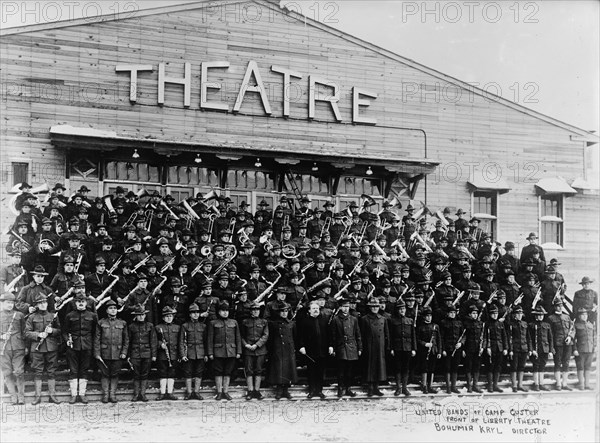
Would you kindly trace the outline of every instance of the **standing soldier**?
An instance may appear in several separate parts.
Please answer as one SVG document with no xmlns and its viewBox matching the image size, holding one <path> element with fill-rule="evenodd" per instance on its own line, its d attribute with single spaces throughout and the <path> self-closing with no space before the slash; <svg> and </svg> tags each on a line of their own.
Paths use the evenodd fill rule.
<svg viewBox="0 0 600 443">
<path fill-rule="evenodd" d="M 250 313 L 250 317 L 243 320 L 240 325 L 241 338 L 243 347 L 244 367 L 248 390 L 246 397 L 247 400 L 254 398 L 260 401 L 263 397 L 260 391 L 261 381 L 264 372 L 267 350 L 266 346 L 269 336 L 268 322 L 260 317 L 261 304 L 252 301 L 249 307 Z"/>
<path fill-rule="evenodd" d="M 67 345 L 66 355 L 70 373 L 70 378 L 69 382 L 71 394 L 70 404 L 75 404 L 79 395 L 79 399 L 82 403 L 87 404 L 89 400 L 85 397 L 87 385 L 87 372 L 90 366 L 92 355 L 92 348 L 98 320 L 97 315 L 87 309 L 88 300 L 84 292 L 80 292 L 75 298 L 76 309 L 66 314 L 62 330 L 63 338 Z"/>
<path fill-rule="evenodd" d="M 210 360 L 213 361 L 213 368 L 217 393 L 215 400 L 233 400 L 228 392 L 231 375 L 235 369 L 236 359 L 241 358 L 242 348 L 242 344 L 238 322 L 229 318 L 229 304 L 225 299 L 217 305 L 217 319 L 210 322 L 208 329 L 207 346 L 207 352 Z"/>
<path fill-rule="evenodd" d="M 578 382 L 579 380 L 578 388 L 581 390 L 591 390 L 589 383 L 589 374 L 597 343 L 597 334 L 595 325 L 588 321 L 588 311 L 584 308 L 580 308 L 577 312 L 578 318 L 575 323 L 575 348 L 574 355 L 576 359 Z"/>
<path fill-rule="evenodd" d="M 582 285 L 582 289 L 575 292 L 573 299 L 573 313 L 578 316 L 579 309 L 582 308 L 587 309 L 589 319 L 593 324 L 596 319 L 598 303 L 598 293 L 589 287 L 595 281 L 586 276 L 578 283 Z"/>
<path fill-rule="evenodd" d="M 107 317 L 100 320 L 96 328 L 94 343 L 94 353 L 95 359 L 99 361 L 101 374 L 102 403 L 117 403 L 116 391 L 118 383 L 118 376 L 122 366 L 122 362 L 126 359 L 129 346 L 129 336 L 126 322 L 117 318 L 117 305 L 114 300 L 110 300 L 105 304 L 106 308 Z"/>
<path fill-rule="evenodd" d="M 36 310 L 28 318 L 26 322 L 25 333 L 26 337 L 31 343 L 30 353 L 31 359 L 31 367 L 34 373 L 35 395 L 33 405 L 41 404 L 42 377 L 45 368 L 47 372 L 48 376 L 49 403 L 61 404 L 56 397 L 55 384 L 56 386 L 55 374 L 57 367 L 58 351 L 60 344 L 60 325 L 57 315 L 48 312 L 48 302 L 46 297 L 42 294 L 38 294 L 35 300 Z"/>
<path fill-rule="evenodd" d="M 157 337 L 158 341 L 157 365 L 160 387 L 160 393 L 156 400 L 177 400 L 173 393 L 175 372 L 175 361 L 178 355 L 178 347 L 180 326 L 173 323 L 174 317 L 177 311 L 172 307 L 167 305 L 162 309 L 163 323 L 156 326 Z"/>
<path fill-rule="evenodd" d="M 6 254 L 10 257 L 8 266 L 3 266 L 0 270 L 0 290 L 3 292 L 10 292 L 16 294 L 20 292 L 21 288 L 27 285 L 27 271 L 20 265 L 21 259 L 21 254 L 17 249 L 11 253 Z"/>
<path fill-rule="evenodd" d="M 295 354 L 295 341 L 296 331 L 295 322 L 288 319 L 290 305 L 284 301 L 279 301 L 272 309 L 279 313 L 279 317 L 273 317 L 269 322 L 268 356 L 269 363 L 267 377 L 268 382 L 274 386 L 275 394 L 275 399 L 278 400 L 284 397 L 291 400 L 292 396 L 289 392 L 289 386 L 297 381 L 297 374 Z"/>
<path fill-rule="evenodd" d="M 489 318 L 485 325 L 485 347 L 487 354 L 487 372 L 488 384 L 487 388 L 490 393 L 504 391 L 498 386 L 501 369 L 504 367 L 504 357 L 508 352 L 508 342 L 504 323 L 498 320 L 499 310 L 497 306 L 493 304 L 488 307 Z"/>
<path fill-rule="evenodd" d="M 560 390 L 564 389 L 569 391 L 573 390 L 568 385 L 568 378 L 569 362 L 572 352 L 572 346 L 575 333 L 573 322 L 569 316 L 563 312 L 563 301 L 558 297 L 554 302 L 554 313 L 548 316 L 547 321 L 550 325 L 552 332 L 554 351 L 554 368 L 556 384 L 556 390 Z M 562 384 L 561 381 L 561 371 L 562 373 Z"/>
<path fill-rule="evenodd" d="M 467 311 L 468 315 L 464 322 L 466 332 L 465 335 L 466 338 L 464 354 L 465 360 L 464 368 L 466 373 L 467 385 L 467 392 L 483 393 L 478 384 L 481 361 L 481 355 L 483 350 L 484 340 L 483 332 L 484 332 L 483 322 L 479 320 L 479 311 L 476 305 L 471 305 Z"/>
<path fill-rule="evenodd" d="M 200 312 L 200 308 L 196 303 L 192 303 L 189 308 L 189 312 L 190 320 L 182 324 L 180 328 L 179 339 L 179 351 L 181 356 L 182 366 L 182 371 L 185 379 L 186 387 L 186 393 L 183 399 L 188 401 L 189 399 L 204 400 L 200 393 L 202 380 L 205 369 L 205 365 L 208 360 L 206 352 L 207 334 L 207 325 L 203 322 L 199 322 Z M 192 379 L 195 381 L 194 390 L 192 390 Z"/>
<path fill-rule="evenodd" d="M 546 391 L 548 390 L 543 383 L 545 368 L 548 358 L 553 358 L 552 354 L 554 354 L 552 330 L 549 324 L 543 320 L 546 313 L 545 309 L 541 305 L 531 312 L 534 317 L 534 321 L 529 323 L 529 332 L 532 342 L 532 354 L 531 359 L 533 363 L 533 381 L 534 379 L 533 391 Z"/>
<path fill-rule="evenodd" d="M 54 312 L 54 297 L 47 297 L 52 293 L 52 289 L 44 283 L 44 279 L 48 274 L 42 266 L 38 265 L 31 273 L 33 276 L 33 281 L 29 284 L 23 287 L 17 297 L 16 308 L 24 314 L 30 314 L 36 311 L 36 302 L 38 295 L 42 295 L 47 301 L 49 303 L 47 307 L 50 312 Z"/>
<path fill-rule="evenodd" d="M 435 394 L 439 391 L 432 387 L 436 359 L 441 359 L 441 339 L 438 325 L 432 323 L 432 310 L 429 306 L 422 309 L 422 315 L 423 321 L 419 323 L 416 329 L 417 351 L 417 365 L 420 369 L 422 376 L 422 391 L 426 394 L 428 393 Z"/>
<path fill-rule="evenodd" d="M 513 311 L 513 318 L 506 327 L 508 328 L 509 354 L 511 361 L 510 370 L 511 368 L 512 391 L 515 392 L 519 391 L 528 392 L 528 389 L 523 386 L 523 376 L 526 359 L 531 353 L 531 340 L 528 331 L 527 323 L 523 319 L 523 308 L 518 304 Z"/>
<path fill-rule="evenodd" d="M 153 324 L 145 320 L 148 312 L 142 305 L 137 305 L 132 309 L 131 314 L 134 320 L 128 327 L 128 331 L 130 340 L 129 355 L 131 365 L 133 369 L 133 373 L 134 381 L 132 402 L 139 401 L 147 402 L 146 392 L 152 362 L 156 362 L 157 348 L 157 342 L 156 333 Z"/>
<path fill-rule="evenodd" d="M 330 331 L 331 341 L 337 362 L 338 370 L 338 385 L 337 396 L 341 398 L 344 394 L 354 398 L 357 394 L 351 390 L 354 367 L 362 353 L 362 341 L 357 317 L 350 315 L 350 299 L 342 299 L 340 302 L 339 312 L 331 319 Z"/>
<path fill-rule="evenodd" d="M 391 347 L 391 354 L 394 359 L 396 375 L 396 380 L 397 388 L 393 395 L 398 396 L 403 393 L 406 397 L 411 395 L 407 388 L 410 362 L 410 359 L 416 355 L 416 334 L 414 325 L 412 319 L 406 316 L 406 305 L 403 299 L 399 298 L 396 304 L 396 315 L 391 318 L 389 323 Z"/>
<path fill-rule="evenodd" d="M 458 389 L 456 388 L 458 369 L 462 355 L 462 347 L 465 343 L 465 330 L 461 321 L 456 318 L 458 309 L 452 304 L 446 312 L 446 318 L 442 319 L 439 325 L 442 342 L 441 348 L 446 378 L 446 394 L 459 393 Z"/>
<path fill-rule="evenodd" d="M 368 383 L 367 394 L 370 397 L 374 395 L 381 396 L 383 395 L 378 386 L 380 382 L 385 381 L 387 377 L 385 356 L 390 347 L 389 331 L 387 321 L 383 316 L 379 314 L 380 304 L 378 300 L 373 297 L 367 302 L 368 313 L 360 319 L 360 327 L 363 344 L 363 357 L 365 366 L 364 380 Z"/>
<path fill-rule="evenodd" d="M 0 389 L 6 386 L 11 397 L 13 404 L 20 405 L 24 404 L 24 370 L 25 348 L 25 319 L 23 313 L 14 309 L 15 303 L 15 296 L 11 293 L 3 293 L 0 297 L 0 363 L 1 375 L 4 380 L 4 384 L 0 383 Z"/>
</svg>

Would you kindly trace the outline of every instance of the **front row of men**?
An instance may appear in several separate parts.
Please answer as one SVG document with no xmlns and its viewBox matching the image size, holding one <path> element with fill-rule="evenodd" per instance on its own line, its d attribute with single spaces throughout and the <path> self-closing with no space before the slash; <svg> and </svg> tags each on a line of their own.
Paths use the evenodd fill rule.
<svg viewBox="0 0 600 443">
<path fill-rule="evenodd" d="M 23 404 L 25 353 L 28 345 L 35 386 L 34 404 L 41 403 L 42 375 L 47 372 L 49 401 L 57 404 L 55 375 L 61 342 L 66 343 L 66 357 L 70 372 L 71 403 L 86 402 L 87 373 L 94 358 L 101 373 L 102 403 L 115 402 L 119 374 L 124 364 L 129 365 L 134 377 L 134 401 L 147 401 L 146 393 L 151 366 L 155 363 L 160 381 L 160 399 L 175 400 L 173 393 L 176 371 L 179 366 L 187 387 L 184 399 L 202 399 L 200 393 L 202 378 L 209 362 L 216 386 L 216 400 L 229 399 L 230 379 L 241 357 L 248 388 L 246 399 L 261 399 L 261 381 L 266 371 L 268 383 L 274 387 L 276 398 L 291 398 L 289 387 L 297 381 L 296 350 L 307 363 L 309 397 L 326 398 L 322 391 L 328 357 L 336 356 L 339 397 L 356 395 L 351 389 L 356 371 L 361 374 L 368 396 L 383 395 L 378 385 L 387 379 L 388 363 L 394 368 L 397 386 L 396 395 L 410 395 L 407 385 L 410 373 L 420 374 L 423 393 L 437 393 L 432 384 L 436 367 L 440 361 L 445 376 L 447 393 L 457 393 L 458 367 L 462 363 L 465 371 L 467 392 L 482 392 L 478 384 L 481 366 L 487 371 L 488 392 L 502 392 L 497 382 L 508 358 L 513 391 L 527 391 L 523 384 L 524 367 L 528 357 L 533 363 L 533 390 L 548 390 L 543 382 L 547 358 L 554 358 L 556 390 L 569 389 L 567 378 L 570 357 L 575 355 L 580 389 L 590 389 L 589 376 L 596 345 L 595 327 L 588 319 L 588 311 L 581 307 L 574 322 L 563 311 L 562 300 L 556 299 L 555 312 L 547 316 L 543 306 L 533 310 L 534 321 L 525 323 L 520 305 L 514 308 L 509 318 L 498 318 L 498 307 L 488 306 L 488 320 L 481 321 L 482 308 L 469 306 L 468 318 L 460 321 L 455 306 L 449 306 L 439 324 L 432 323 L 432 308 L 422 308 L 419 323 L 407 313 L 407 303 L 413 304 L 414 294 L 398 299 L 392 315 L 380 310 L 381 302 L 375 298 L 368 299 L 366 315 L 357 317 L 353 299 L 342 299 L 336 312 L 327 314 L 319 300 L 311 302 L 306 316 L 296 321 L 290 319 L 290 305 L 281 299 L 268 304 L 273 314 L 267 320 L 261 317 L 261 304 L 248 302 L 249 317 L 239 322 L 229 317 L 230 306 L 227 301 L 216 301 L 216 318 L 207 322 L 196 302 L 189 305 L 189 320 L 179 325 L 173 322 L 175 310 L 167 305 L 162 310 L 162 322 L 154 325 L 146 321 L 146 311 L 140 304 L 132 310 L 134 320 L 130 325 L 118 317 L 117 305 L 112 299 L 106 303 L 107 317 L 100 320 L 88 307 L 88 296 L 79 292 L 71 302 L 74 308 L 60 321 L 57 313 L 48 312 L 48 299 L 40 294 L 34 301 L 37 309 L 27 316 L 14 309 L 15 295 L 7 293 L 0 296 L 1 366 L 5 384 L 15 404 Z"/>
</svg>

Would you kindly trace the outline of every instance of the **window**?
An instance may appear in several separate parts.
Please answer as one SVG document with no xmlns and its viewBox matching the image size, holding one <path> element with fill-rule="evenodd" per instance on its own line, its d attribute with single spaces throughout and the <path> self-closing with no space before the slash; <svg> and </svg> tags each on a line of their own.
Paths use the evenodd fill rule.
<svg viewBox="0 0 600 443">
<path fill-rule="evenodd" d="M 349 194 L 358 196 L 364 194 L 374 197 L 379 197 L 382 195 L 381 190 L 381 185 L 382 181 L 379 179 L 374 179 L 346 176 L 341 176 L 338 186 L 337 193 L 339 195 Z"/>
<path fill-rule="evenodd" d="M 494 191 L 474 191 L 472 194 L 472 215 L 480 220 L 479 228 L 483 231 L 491 235 L 493 239 L 497 239 L 497 213 L 498 193 Z"/>
<path fill-rule="evenodd" d="M 563 245 L 563 194 L 551 194 L 540 196 L 540 220 L 541 224 L 540 228 L 540 239 L 542 244 L 549 244 L 549 246 L 562 247 Z"/>
<path fill-rule="evenodd" d="M 160 181 L 159 168 L 144 163 L 124 162 L 111 161 L 106 163 L 105 179 L 108 180 L 131 181 L 150 183 L 159 183 Z"/>
<path fill-rule="evenodd" d="M 29 163 L 14 162 L 12 163 L 13 179 L 13 186 L 24 182 L 28 182 L 29 179 L 28 176 Z"/>
</svg>

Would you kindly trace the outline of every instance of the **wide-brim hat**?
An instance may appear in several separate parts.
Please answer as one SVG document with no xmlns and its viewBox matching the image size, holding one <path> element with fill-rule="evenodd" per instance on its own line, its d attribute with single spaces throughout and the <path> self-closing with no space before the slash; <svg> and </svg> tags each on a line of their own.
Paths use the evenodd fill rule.
<svg viewBox="0 0 600 443">
<path fill-rule="evenodd" d="M 578 316 L 579 314 L 588 313 L 588 310 L 586 308 L 582 307 L 580 307 L 577 311 Z"/>
<path fill-rule="evenodd" d="M 148 313 L 150 311 L 143 309 L 145 308 L 141 305 L 136 305 L 133 309 L 131 313 L 131 315 L 135 315 L 133 316 L 140 315 L 144 315 Z"/>
<path fill-rule="evenodd" d="M 518 306 L 513 309 L 513 314 L 519 313 L 523 313 L 524 312 L 522 307 L 520 306 Z"/>
<path fill-rule="evenodd" d="M 170 315 L 174 315 L 177 312 L 176 309 L 170 306 L 165 306 L 162 310 L 162 316 Z"/>
<path fill-rule="evenodd" d="M 248 305 L 248 309 L 253 310 L 257 309 L 261 309 L 261 304 L 255 301 L 253 301 Z"/>
<path fill-rule="evenodd" d="M 228 311 L 230 310 L 230 306 L 228 301 L 227 300 L 223 300 L 218 303 L 217 308 L 218 311 Z"/>
<path fill-rule="evenodd" d="M 59 183 L 56 183 L 52 189 L 52 191 L 54 191 L 58 189 L 66 190 L 66 189 L 63 184 Z"/>
<path fill-rule="evenodd" d="M 538 238 L 537 234 L 533 232 L 532 232 L 525 238 L 528 240 L 532 239 L 533 238 Z"/>
<path fill-rule="evenodd" d="M 579 284 L 592 283 L 594 282 L 594 280 L 586 276 L 584 276 L 580 282 L 579 283 Z"/>
<path fill-rule="evenodd" d="M 380 303 L 379 300 L 373 297 L 371 297 L 366 305 L 368 307 L 380 307 Z"/>
<path fill-rule="evenodd" d="M 195 312 L 200 312 L 200 308 L 199 307 L 196 303 L 191 303 L 188 309 L 188 310 L 190 313 Z"/>
<path fill-rule="evenodd" d="M 44 267 L 42 265 L 38 265 L 36 266 L 35 266 L 34 270 L 30 272 L 33 275 L 41 275 L 45 276 L 49 275 L 46 271 Z"/>
<path fill-rule="evenodd" d="M 421 314 L 424 316 L 428 315 L 432 315 L 432 308 L 428 306 L 427 306 L 422 309 Z"/>
<path fill-rule="evenodd" d="M 543 315 L 547 314 L 547 311 L 541 306 L 537 307 L 531 312 L 534 315 Z"/>
<path fill-rule="evenodd" d="M 48 302 L 48 298 L 43 294 L 37 294 L 34 299 L 34 303 L 36 304 L 44 302 Z"/>
<path fill-rule="evenodd" d="M 287 302 L 283 301 L 278 301 L 273 305 L 272 309 L 276 311 L 290 310 L 290 306 Z"/>
<path fill-rule="evenodd" d="M 0 295 L 0 302 L 9 301 L 16 301 L 16 298 L 14 294 L 10 293 L 7 292 Z"/>
</svg>

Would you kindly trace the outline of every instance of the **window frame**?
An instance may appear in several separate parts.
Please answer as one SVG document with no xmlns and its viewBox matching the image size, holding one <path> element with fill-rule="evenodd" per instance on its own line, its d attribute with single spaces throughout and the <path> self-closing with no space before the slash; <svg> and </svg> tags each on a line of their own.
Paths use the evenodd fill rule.
<svg viewBox="0 0 600 443">
<path fill-rule="evenodd" d="M 500 191 L 475 189 L 470 192 L 471 208 L 471 212 L 472 216 L 477 218 L 490 224 L 490 232 L 489 233 L 494 241 L 497 241 L 499 237 L 499 233 L 500 225 L 498 216 L 500 203 L 499 204 Z M 479 212 L 475 212 L 475 199 L 480 197 L 474 194 L 483 194 L 481 197 L 487 195 L 492 198 L 492 214 Z"/>
<path fill-rule="evenodd" d="M 555 194 L 548 194 L 538 195 L 538 229 L 540 240 L 540 244 L 544 249 L 557 250 L 562 250 L 566 249 L 565 220 L 565 194 L 561 193 L 557 193 Z M 545 232 L 543 228 L 547 224 L 557 224 L 559 228 L 559 242 L 547 242 L 545 236 L 544 237 Z M 544 200 L 556 200 L 558 204 L 558 215 L 544 215 Z"/>
</svg>

